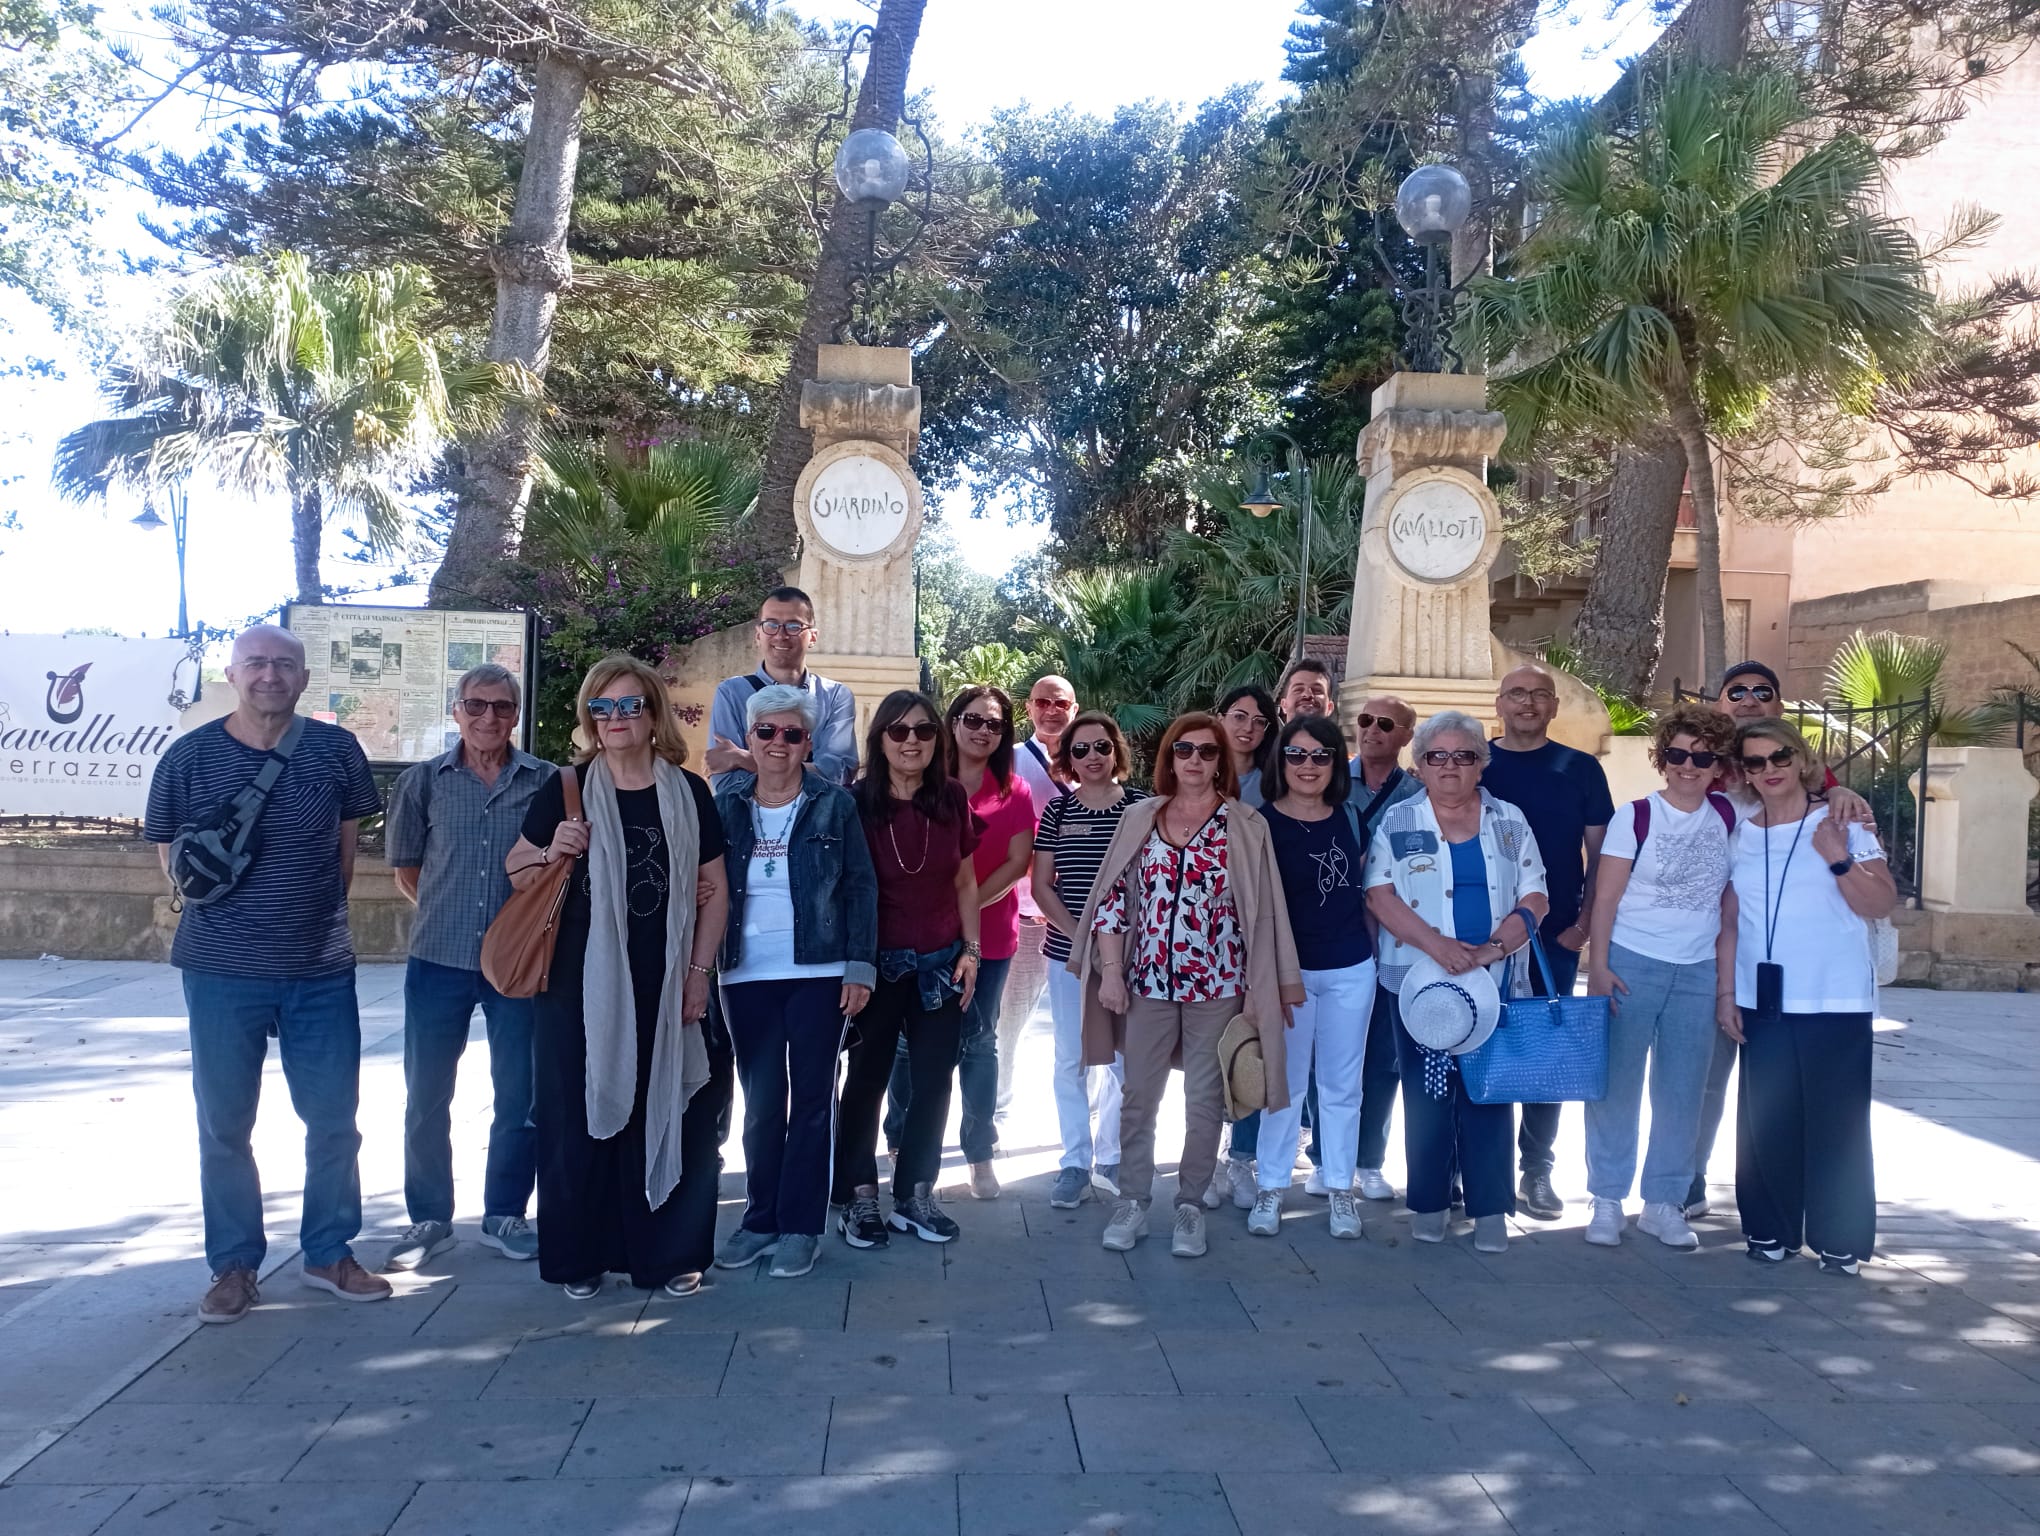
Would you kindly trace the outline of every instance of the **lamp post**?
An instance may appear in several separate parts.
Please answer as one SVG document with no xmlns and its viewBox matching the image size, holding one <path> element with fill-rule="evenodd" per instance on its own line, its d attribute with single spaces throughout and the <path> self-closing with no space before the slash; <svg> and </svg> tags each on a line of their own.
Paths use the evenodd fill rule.
<svg viewBox="0 0 2040 1536">
<path fill-rule="evenodd" d="M 1455 235 L 1472 215 L 1472 191 L 1463 174 L 1448 164 L 1432 164 L 1416 168 L 1398 187 L 1394 208 L 1396 220 L 1408 238 L 1423 250 L 1424 272 L 1422 287 L 1409 288 L 1386 256 L 1378 215 L 1376 253 L 1400 298 L 1408 358 L 1414 372 L 1462 372 L 1465 363 L 1452 343 L 1450 317 L 1460 286 L 1450 283 L 1449 258 L 1444 254 Z"/>
<path fill-rule="evenodd" d="M 1295 635 L 1290 656 L 1292 662 L 1301 659 L 1304 650 L 1310 573 L 1309 564 L 1313 516 L 1312 484 L 1307 458 L 1295 438 L 1281 428 L 1268 428 L 1257 434 L 1257 439 L 1276 439 L 1288 446 L 1290 471 L 1299 481 L 1301 491 L 1299 575 Z M 1282 505 L 1268 487 L 1268 460 L 1252 455 L 1250 446 L 1249 461 L 1253 471 L 1252 488 L 1241 506 L 1257 518 L 1266 519 Z"/>
<path fill-rule="evenodd" d="M 178 484 L 169 484 L 146 498 L 143 511 L 131 520 L 133 525 L 151 531 L 167 526 L 171 528 L 174 539 L 178 584 L 178 637 L 189 637 L 186 583 L 187 520 L 188 502 L 184 488 Z M 156 510 L 156 501 L 159 495 L 171 513 L 167 522 Z"/>
<path fill-rule="evenodd" d="M 847 253 L 844 289 L 851 306 L 838 333 L 838 341 L 855 330 L 861 298 L 867 300 L 873 283 L 895 270 L 917 245 L 932 216 L 933 146 L 917 119 L 905 118 L 904 122 L 920 140 L 922 165 L 920 202 L 913 231 L 891 253 L 880 250 L 881 223 L 886 211 L 906 199 L 914 170 L 907 150 L 893 133 L 877 126 L 857 129 L 846 136 L 834 155 L 830 173 L 839 197 L 864 218 L 860 242 Z M 819 181 L 822 149 L 835 127 L 848 121 L 853 90 L 851 64 L 858 42 L 876 34 L 867 24 L 853 31 L 843 54 L 843 93 L 839 108 L 826 119 L 816 137 L 813 155 L 816 174 L 810 197 L 820 220 Z"/>
</svg>

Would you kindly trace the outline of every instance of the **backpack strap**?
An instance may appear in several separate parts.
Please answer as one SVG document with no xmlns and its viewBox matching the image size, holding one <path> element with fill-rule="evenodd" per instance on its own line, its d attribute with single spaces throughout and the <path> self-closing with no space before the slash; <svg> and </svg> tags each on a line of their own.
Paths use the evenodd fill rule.
<svg viewBox="0 0 2040 1536">
<path fill-rule="evenodd" d="M 768 684 L 755 673 L 744 675 L 743 680 L 754 694 L 764 689 Z"/>
<path fill-rule="evenodd" d="M 1737 828 L 1737 816 L 1733 803 L 1723 794 L 1717 791 L 1709 791 L 1708 800 L 1722 820 L 1728 833 L 1733 837 Z"/>
<path fill-rule="evenodd" d="M 1632 802 L 1632 822 L 1636 853 L 1639 858 L 1650 829 L 1651 817 L 1649 797 L 1645 796 Z"/>
</svg>

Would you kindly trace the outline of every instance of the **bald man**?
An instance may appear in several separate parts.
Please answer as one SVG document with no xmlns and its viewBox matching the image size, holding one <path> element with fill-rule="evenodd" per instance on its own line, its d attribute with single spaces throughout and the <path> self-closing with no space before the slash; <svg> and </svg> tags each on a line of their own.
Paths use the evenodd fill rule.
<svg viewBox="0 0 2040 1536">
<path fill-rule="evenodd" d="M 235 1323 L 259 1300 L 255 1282 L 266 1252 L 262 1188 L 251 1147 L 268 1039 L 274 1032 L 292 1103 L 306 1127 L 301 1227 L 302 1283 L 349 1302 L 379 1301 L 391 1295 L 390 1284 L 359 1266 L 349 1246 L 362 1225 L 356 1126 L 360 1036 L 347 901 L 359 820 L 382 807 L 356 737 L 334 725 L 303 718 L 298 736 L 286 743 L 309 678 L 303 644 L 287 630 L 260 624 L 236 637 L 226 672 L 239 700 L 233 713 L 178 737 L 160 759 L 150 786 L 144 833 L 169 867 L 169 846 L 181 830 L 213 819 L 274 760 L 284 760 L 256 820 L 251 861 L 223 897 L 183 909 L 170 960 L 183 971 L 199 1138 L 205 1249 L 213 1280 L 198 1309 L 204 1323 Z"/>
</svg>

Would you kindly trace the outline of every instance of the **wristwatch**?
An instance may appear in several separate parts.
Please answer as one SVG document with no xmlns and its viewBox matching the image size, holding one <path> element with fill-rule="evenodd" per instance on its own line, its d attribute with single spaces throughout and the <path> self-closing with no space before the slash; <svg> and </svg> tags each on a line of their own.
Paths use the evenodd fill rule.
<svg viewBox="0 0 2040 1536">
<path fill-rule="evenodd" d="M 1845 857 L 1840 860 L 1832 863 L 1828 866 L 1832 874 L 1838 878 L 1846 876 L 1852 868 L 1854 861 L 1852 857 Z"/>
</svg>

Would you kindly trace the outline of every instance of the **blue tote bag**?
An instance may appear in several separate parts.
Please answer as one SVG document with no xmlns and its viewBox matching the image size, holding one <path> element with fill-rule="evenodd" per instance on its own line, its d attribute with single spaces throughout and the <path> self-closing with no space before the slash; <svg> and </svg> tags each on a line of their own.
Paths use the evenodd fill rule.
<svg viewBox="0 0 2040 1536">
<path fill-rule="evenodd" d="M 1471 1101 L 1483 1104 L 1600 1101 L 1607 1092 L 1609 1007 L 1608 997 L 1510 997 L 1513 954 L 1505 965 L 1501 987 L 1504 1003 L 1495 1032 L 1481 1046 L 1457 1059 Z M 1553 990 L 1551 970 L 1535 926 L 1532 922 L 1530 948 L 1547 994 Z"/>
</svg>

